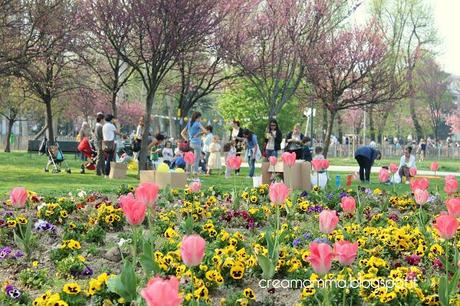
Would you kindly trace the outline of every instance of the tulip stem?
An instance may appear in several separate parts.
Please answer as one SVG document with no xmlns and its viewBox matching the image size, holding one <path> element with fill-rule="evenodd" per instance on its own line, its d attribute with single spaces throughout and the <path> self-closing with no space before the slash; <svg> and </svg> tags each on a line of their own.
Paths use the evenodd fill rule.
<svg viewBox="0 0 460 306">
<path fill-rule="evenodd" d="M 194 278 L 194 274 L 193 267 L 190 267 L 191 274 L 191 278 L 192 294 L 192 305 L 195 305 L 195 293 Z"/>
</svg>

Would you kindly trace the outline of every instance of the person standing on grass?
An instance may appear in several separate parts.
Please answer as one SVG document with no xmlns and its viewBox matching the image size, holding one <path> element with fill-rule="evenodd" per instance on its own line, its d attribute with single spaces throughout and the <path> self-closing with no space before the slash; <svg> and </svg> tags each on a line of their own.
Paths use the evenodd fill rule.
<svg viewBox="0 0 460 306">
<path fill-rule="evenodd" d="M 258 158 L 259 158 L 260 154 L 260 149 L 258 143 L 257 137 L 253 132 L 246 128 L 243 132 L 243 136 L 246 140 L 246 156 L 249 166 L 249 177 L 253 177 L 255 172 L 255 163 Z"/>
<path fill-rule="evenodd" d="M 96 166 L 96 175 L 100 176 L 105 174 L 104 167 L 104 152 L 102 148 L 103 136 L 103 132 L 104 116 L 102 112 L 98 112 L 96 118 L 96 123 L 94 132 L 96 151 L 97 149 Z"/>
<path fill-rule="evenodd" d="M 416 160 L 415 156 L 411 154 L 412 152 L 412 147 L 409 146 L 405 148 L 403 156 L 401 156 L 400 163 L 398 171 L 398 173 L 401 178 L 406 177 L 406 184 L 409 184 L 410 176 L 411 178 L 410 172 L 410 168 L 415 167 L 416 167 Z"/>
<path fill-rule="evenodd" d="M 110 164 L 114 159 L 116 150 L 115 137 L 117 135 L 121 136 L 122 135 L 117 128 L 111 121 L 115 118 L 110 114 L 105 115 L 105 123 L 102 128 L 103 138 L 103 149 L 105 153 L 105 169 L 104 174 L 106 176 L 110 174 L 110 168 L 111 168 Z"/>
<path fill-rule="evenodd" d="M 281 150 L 282 134 L 277 122 L 276 119 L 271 119 L 265 135 L 265 141 L 266 145 L 265 150 L 265 154 L 267 159 L 272 156 L 277 157 L 278 157 L 278 152 Z"/>
<path fill-rule="evenodd" d="M 221 158 L 221 150 L 220 139 L 218 135 L 214 135 L 213 138 L 212 142 L 209 147 L 210 154 L 209 157 L 207 165 L 207 175 L 211 174 L 212 170 L 217 170 L 218 174 L 221 169 L 222 169 Z"/>
<path fill-rule="evenodd" d="M 202 146 L 201 135 L 207 133 L 206 129 L 202 126 L 201 121 L 202 114 L 199 112 L 193 112 L 191 119 L 186 126 L 181 132 L 181 136 L 182 136 L 184 140 L 188 140 L 190 144 L 190 148 L 194 150 L 195 160 L 193 167 L 193 172 L 198 175 L 199 169 L 199 162 L 202 150 Z"/>
<path fill-rule="evenodd" d="M 232 125 L 232 129 L 229 140 L 230 142 L 234 142 L 236 150 L 236 154 L 237 156 L 241 156 L 244 148 L 244 143 L 245 139 L 243 136 L 243 130 L 240 125 L 240 122 L 237 120 L 233 120 Z M 236 169 L 235 172 L 236 175 L 239 175 L 240 171 L 240 169 Z"/>
<path fill-rule="evenodd" d="M 209 125 L 205 128 L 207 132 L 204 136 L 203 139 L 203 152 L 205 155 L 205 162 L 207 165 L 209 158 L 210 154 L 210 150 L 209 149 L 211 144 L 213 140 L 213 127 Z"/>
<path fill-rule="evenodd" d="M 364 146 L 357 149 L 355 153 L 355 158 L 358 163 L 359 167 L 360 182 L 370 182 L 370 175 L 372 166 L 375 160 L 381 160 L 381 152 L 378 150 L 369 146 Z"/>
</svg>

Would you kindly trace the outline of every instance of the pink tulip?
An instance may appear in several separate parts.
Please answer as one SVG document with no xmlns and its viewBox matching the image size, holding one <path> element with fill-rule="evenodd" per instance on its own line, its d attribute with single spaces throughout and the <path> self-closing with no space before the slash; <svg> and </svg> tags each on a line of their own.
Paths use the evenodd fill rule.
<svg viewBox="0 0 460 306">
<path fill-rule="evenodd" d="M 279 205 L 285 202 L 289 194 L 289 188 L 283 183 L 272 183 L 269 188 L 269 195 L 271 202 Z"/>
<path fill-rule="evenodd" d="M 190 152 L 185 152 L 184 155 L 184 159 L 187 165 L 192 165 L 194 163 L 195 159 L 195 154 L 193 152 L 189 151 Z"/>
<path fill-rule="evenodd" d="M 119 201 L 128 223 L 132 225 L 139 225 L 144 221 L 147 207 L 146 203 L 142 202 L 141 200 L 135 199 L 132 193 L 127 194 L 129 195 L 124 196 L 120 196 Z"/>
<path fill-rule="evenodd" d="M 269 162 L 271 166 L 275 166 L 277 163 L 277 158 L 274 156 L 270 156 L 269 158 Z"/>
<path fill-rule="evenodd" d="M 335 210 L 324 210 L 320 213 L 319 218 L 319 224 L 320 232 L 327 234 L 331 233 L 335 228 L 339 222 L 339 218 L 338 218 Z"/>
<path fill-rule="evenodd" d="M 204 257 L 205 253 L 205 248 L 206 242 L 201 236 L 197 235 L 189 235 L 191 236 L 186 236 L 182 239 L 181 248 L 181 256 L 183 261 L 187 266 L 191 267 L 200 265 Z"/>
<path fill-rule="evenodd" d="M 429 185 L 429 183 L 428 179 L 424 178 L 419 178 L 421 179 L 412 179 L 410 183 L 410 187 L 413 192 L 417 189 L 421 189 L 424 190 L 428 189 Z"/>
<path fill-rule="evenodd" d="M 150 279 L 146 287 L 141 290 L 140 295 L 145 299 L 147 306 L 178 306 L 182 304 L 182 299 L 179 294 L 179 282 L 176 277 L 173 276 L 168 279 L 164 279 L 157 277 Z"/>
<path fill-rule="evenodd" d="M 227 160 L 227 167 L 232 170 L 235 170 L 240 169 L 242 162 L 242 161 L 241 157 L 237 156 L 230 156 Z"/>
<path fill-rule="evenodd" d="M 199 181 L 195 181 L 190 184 L 190 188 L 191 192 L 196 193 L 200 192 L 201 188 L 201 182 Z"/>
<path fill-rule="evenodd" d="M 451 198 L 446 200 L 446 205 L 449 215 L 451 215 L 456 218 L 459 218 L 460 216 L 460 198 Z"/>
<path fill-rule="evenodd" d="M 432 162 L 430 166 L 431 171 L 435 171 L 434 172 L 438 171 L 439 167 L 439 166 L 438 162 Z"/>
<path fill-rule="evenodd" d="M 322 161 L 318 159 L 315 159 L 311 161 L 311 163 L 313 170 L 317 172 L 322 170 Z"/>
<path fill-rule="evenodd" d="M 459 222 L 457 220 L 454 216 L 446 215 L 441 215 L 436 218 L 435 223 L 433 226 L 438 232 L 439 236 L 444 239 L 450 239 L 454 237 L 459 226 Z"/>
<path fill-rule="evenodd" d="M 321 159 L 321 166 L 322 170 L 325 170 L 329 168 L 329 161 L 327 159 L 323 159 L 322 161 Z"/>
<path fill-rule="evenodd" d="M 409 173 L 411 177 L 415 177 L 417 174 L 417 169 L 415 167 L 411 167 L 410 169 L 409 167 Z"/>
<path fill-rule="evenodd" d="M 393 174 L 395 174 L 398 170 L 398 165 L 393 163 L 391 163 L 389 167 L 390 172 Z"/>
<path fill-rule="evenodd" d="M 135 198 L 140 201 L 145 203 L 147 206 L 151 206 L 156 202 L 158 195 L 159 191 L 159 187 L 157 184 L 153 183 L 142 183 L 136 188 L 135 193 Z"/>
<path fill-rule="evenodd" d="M 338 260 L 342 265 L 347 266 L 352 264 L 356 258 L 358 250 L 358 243 L 353 243 L 346 241 L 339 241 L 334 244 L 334 252 Z"/>
<path fill-rule="evenodd" d="M 444 191 L 449 195 L 450 195 L 457 192 L 458 188 L 458 183 L 456 179 L 447 179 L 445 180 Z"/>
<path fill-rule="evenodd" d="M 282 154 L 282 158 L 283 162 L 285 165 L 290 167 L 294 165 L 296 160 L 296 153 L 292 152 L 293 153 L 285 152 Z"/>
<path fill-rule="evenodd" d="M 27 191 L 25 187 L 14 187 L 10 193 L 10 198 L 12 205 L 18 208 L 24 208 L 28 198 L 28 194 Z"/>
<path fill-rule="evenodd" d="M 456 180 L 456 177 L 453 175 L 446 175 L 444 179 L 446 180 L 444 181 L 451 180 Z"/>
<path fill-rule="evenodd" d="M 346 196 L 341 199 L 341 206 L 342 210 L 346 213 L 354 213 L 354 212 L 356 208 L 356 202 L 354 198 L 350 196 Z"/>
<path fill-rule="evenodd" d="M 313 268 L 316 273 L 324 275 L 324 274 L 328 273 L 331 268 L 332 261 L 334 257 L 333 249 L 327 244 L 323 243 L 318 243 L 312 242 L 310 245 L 310 255 L 308 259 Z"/>
<path fill-rule="evenodd" d="M 379 173 L 379 181 L 383 183 L 384 183 L 388 182 L 389 178 L 390 174 L 389 176 L 389 171 L 387 169 L 383 168 L 382 168 Z"/>
<path fill-rule="evenodd" d="M 414 192 L 414 197 L 417 204 L 421 205 L 425 204 L 428 200 L 429 198 L 429 194 L 427 190 L 421 189 L 416 189 Z"/>
</svg>

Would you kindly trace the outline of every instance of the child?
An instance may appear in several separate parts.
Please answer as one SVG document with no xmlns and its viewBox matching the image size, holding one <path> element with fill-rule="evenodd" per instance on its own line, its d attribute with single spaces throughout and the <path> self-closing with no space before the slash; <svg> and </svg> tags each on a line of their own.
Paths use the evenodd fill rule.
<svg viewBox="0 0 460 306">
<path fill-rule="evenodd" d="M 206 153 L 205 152 L 201 152 L 201 157 L 199 163 L 199 171 L 203 173 L 207 173 Z"/>
<path fill-rule="evenodd" d="M 214 135 L 213 138 L 212 142 L 209 147 L 209 151 L 210 153 L 208 161 L 208 169 L 207 174 L 210 175 L 212 170 L 219 170 L 222 168 L 221 161 L 221 155 L 220 153 L 221 149 L 220 140 L 218 135 Z"/>
<path fill-rule="evenodd" d="M 227 143 L 223 146 L 224 157 L 227 165 L 227 159 L 233 156 L 236 156 L 236 152 L 237 154 L 236 148 L 235 141 L 231 141 L 233 142 Z M 229 178 L 231 174 L 231 168 L 230 170 L 227 166 L 226 168 L 225 174 L 225 178 Z"/>
<path fill-rule="evenodd" d="M 310 143 L 311 139 L 307 136 L 305 136 L 302 140 L 302 146 L 303 144 L 302 153 L 302 159 L 306 161 L 311 162 L 312 160 L 312 156 L 310 147 Z"/>
<path fill-rule="evenodd" d="M 169 141 L 168 140 L 165 144 L 165 146 L 162 151 L 163 162 L 167 164 L 169 166 L 171 166 L 171 163 L 173 159 L 174 155 L 172 147 L 172 143 Z"/>
<path fill-rule="evenodd" d="M 315 156 L 312 158 L 315 160 L 321 160 L 325 159 L 323 153 L 322 155 L 323 151 L 323 148 L 319 146 L 315 147 Z"/>
<path fill-rule="evenodd" d="M 155 170 L 156 170 L 156 167 L 159 161 L 159 155 L 161 151 L 161 148 L 158 146 L 154 144 L 155 145 L 152 145 L 150 153 L 150 159 L 152 163 L 152 169 Z"/>
<path fill-rule="evenodd" d="M 183 153 L 179 150 L 178 150 L 173 160 L 172 160 L 170 168 L 172 169 L 181 168 L 185 170 L 186 166 L 186 163 L 183 157 Z"/>
</svg>

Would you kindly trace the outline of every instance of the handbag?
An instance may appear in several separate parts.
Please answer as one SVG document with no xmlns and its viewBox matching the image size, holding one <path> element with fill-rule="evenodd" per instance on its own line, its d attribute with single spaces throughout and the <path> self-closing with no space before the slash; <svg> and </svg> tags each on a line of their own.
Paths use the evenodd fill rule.
<svg viewBox="0 0 460 306">
<path fill-rule="evenodd" d="M 102 150 L 107 153 L 110 153 L 115 151 L 115 141 L 111 140 L 113 141 L 103 141 L 102 144 Z"/>
</svg>

